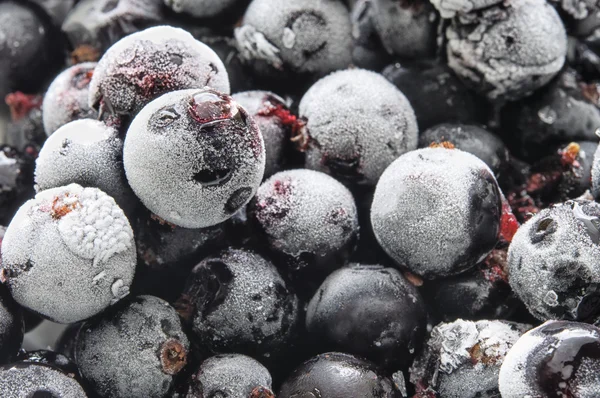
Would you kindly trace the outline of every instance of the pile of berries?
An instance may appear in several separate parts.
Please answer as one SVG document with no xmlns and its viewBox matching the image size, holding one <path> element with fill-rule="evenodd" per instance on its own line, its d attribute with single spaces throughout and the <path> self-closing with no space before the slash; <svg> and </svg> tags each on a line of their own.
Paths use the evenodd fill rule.
<svg viewBox="0 0 600 398">
<path fill-rule="evenodd" d="M 0 0 L 0 377 L 0 398 L 600 398 L 600 58 L 600 2 L 583 0 Z"/>
</svg>

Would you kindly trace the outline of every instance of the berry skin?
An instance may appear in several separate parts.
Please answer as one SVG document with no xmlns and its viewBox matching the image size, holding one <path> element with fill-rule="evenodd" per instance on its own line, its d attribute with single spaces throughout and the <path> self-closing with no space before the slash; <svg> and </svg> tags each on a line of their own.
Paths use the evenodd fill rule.
<svg viewBox="0 0 600 398">
<path fill-rule="evenodd" d="M 238 3 L 242 3 L 242 0 L 164 0 L 164 3 L 175 12 L 188 14 L 194 17 L 201 18 L 207 18 L 214 17 L 229 9 L 230 9 Z"/>
<path fill-rule="evenodd" d="M 248 398 L 274 398 L 271 388 L 272 381 L 270 373 L 261 363 L 250 357 L 238 354 L 223 354 L 208 358 L 203 362 L 198 370 L 192 377 L 187 397 L 215 397 Z"/>
<path fill-rule="evenodd" d="M 85 379 L 102 398 L 160 398 L 167 397 L 174 384 L 174 379 L 187 363 L 189 344 L 176 311 L 164 300 L 151 296 L 139 296 L 85 323 L 78 334 L 75 350 L 75 359 L 82 375 Z"/>
<path fill-rule="evenodd" d="M 9 225 L 2 243 L 2 268 L 0 277 L 8 286 L 14 299 L 21 305 L 50 320 L 61 323 L 73 323 L 86 319 L 99 313 L 128 294 L 135 270 L 135 250 L 132 230 L 126 217 L 111 197 L 96 188 L 84 188 L 75 184 L 43 191 L 22 206 Z"/>
<path fill-rule="evenodd" d="M 88 118 L 93 119 L 97 118 L 97 112 L 88 106 L 89 86 L 96 64 L 96 63 L 89 62 L 72 66 L 59 74 L 54 80 L 48 89 L 44 97 L 43 108 L 43 120 L 45 132 L 49 136 L 60 127 L 74 120 Z"/>
<path fill-rule="evenodd" d="M 201 349 L 210 353 L 234 352 L 250 355 L 263 361 L 271 361 L 279 358 L 286 350 L 295 332 L 298 316 L 298 299 L 288 288 L 273 264 L 253 252 L 235 249 L 229 249 L 216 256 L 207 258 L 196 266 L 189 277 L 185 291 L 178 303 L 178 309 L 183 318 L 190 322 Z"/>
<path fill-rule="evenodd" d="M 143 106 L 163 94 L 178 90 L 197 88 L 208 86 L 224 93 L 230 93 L 229 81 L 225 67 L 217 55 L 208 46 L 196 40 L 187 32 L 181 29 L 168 26 L 157 26 L 130 35 L 120 40 L 108 49 L 96 66 L 89 88 L 89 103 L 92 108 L 100 109 L 100 115 L 107 114 L 121 116 L 132 115 L 141 110 Z"/>
<path fill-rule="evenodd" d="M 349 185 L 363 185 L 374 186 L 386 167 L 402 154 L 417 147 L 418 128 L 413 110 L 407 99 L 400 91 L 378 74 L 360 69 L 351 69 L 336 72 L 320 80 L 311 87 L 301 100 L 299 108 L 299 116 L 306 121 L 308 136 L 306 152 L 305 168 L 324 172 Z"/>
<path fill-rule="evenodd" d="M 19 306 L 15 303 L 6 287 L 0 284 L 0 364 L 8 363 L 15 357 L 20 347 L 23 340 L 24 329 L 23 314 Z M 3 228 L 0 228 L 0 248 L 2 242 Z"/>
<path fill-rule="evenodd" d="M 4 225 L 8 224 L 20 206 L 28 199 L 34 195 L 33 186 L 33 162 L 28 157 L 11 147 L 0 145 L 0 224 Z"/>
<path fill-rule="evenodd" d="M 460 398 L 499 397 L 498 386 L 498 374 L 503 361 L 509 351 L 519 338 L 531 326 L 527 325 L 495 320 L 481 320 L 476 322 L 466 321 L 460 319 L 450 323 L 442 323 L 434 327 L 423 351 L 415 361 L 410 370 L 410 380 L 416 385 L 436 391 L 440 397 L 449 398 Z"/>
<path fill-rule="evenodd" d="M 508 259 L 508 268 L 509 282 L 513 290 L 526 305 L 533 316 L 541 320 L 558 319 L 589 321 L 600 314 L 600 301 L 596 286 L 600 281 L 600 266 L 596 260 L 600 254 L 599 239 L 600 205 L 592 201 L 578 200 L 564 203 L 541 211 L 521 226 L 515 235 L 509 248 Z"/>
<path fill-rule="evenodd" d="M 124 143 L 124 165 L 129 184 L 146 207 L 162 219 L 184 228 L 203 228 L 215 225 L 228 219 L 251 199 L 262 180 L 265 162 L 264 141 L 256 123 L 241 106 L 228 96 L 209 89 L 176 91 L 166 94 L 148 105 L 139 113 L 130 126 Z"/>
<path fill-rule="evenodd" d="M 321 342 L 324 347 L 333 348 L 367 358 L 382 366 L 393 369 L 406 368 L 412 360 L 413 354 L 420 347 L 426 331 L 426 312 L 424 303 L 417 289 L 406 280 L 398 270 L 381 266 L 353 264 L 336 271 L 327 277 L 308 305 L 306 317 L 306 326 L 312 341 Z"/>
<path fill-rule="evenodd" d="M 351 61 L 352 44 L 350 19 L 347 8 L 339 1 L 301 0 L 292 1 L 284 0 L 253 0 L 247 9 L 241 26 L 235 29 L 235 36 L 240 53 L 245 62 L 259 75 L 276 77 L 284 75 L 288 77 L 302 75 L 323 76 L 332 71 L 348 67 Z"/>
<path fill-rule="evenodd" d="M 600 329 L 590 325 L 575 322 L 559 321 L 549 321 L 525 334 L 514 344 L 504 361 L 499 374 L 499 385 L 502 398 L 521 398 L 525 396 L 535 398 L 558 398 L 562 397 L 593 398 L 598 396 L 598 387 L 600 383 Z"/>
<path fill-rule="evenodd" d="M 313 357 L 295 369 L 283 384 L 277 397 L 281 398 L 312 397 L 343 398 L 353 397 L 370 398 L 393 398 L 397 396 L 392 381 L 388 378 L 382 375 L 374 364 L 345 353 L 330 352 Z"/>
<path fill-rule="evenodd" d="M 544 0 L 516 0 L 509 3 L 505 3 L 460 15 L 452 19 L 446 31 L 448 65 L 470 86 L 490 99 L 511 100 L 522 98 L 544 85 L 559 72 L 565 61 L 567 46 L 565 29 L 556 11 Z"/>
<path fill-rule="evenodd" d="M 397 263 L 412 272 L 428 279 L 440 278 L 458 274 L 469 269 L 484 259 L 497 243 L 500 224 L 501 206 L 501 195 L 496 181 L 491 171 L 481 160 L 470 154 L 456 149 L 426 148 L 410 152 L 400 157 L 386 169 L 377 185 L 371 210 L 371 220 L 376 237 L 381 246 Z"/>
<path fill-rule="evenodd" d="M 123 142 L 117 130 L 101 122 L 89 119 L 83 119 L 68 123 L 61 127 L 48 138 L 42 148 L 36 161 L 35 180 L 37 192 L 74 183 L 87 187 L 95 187 L 105 192 L 112 197 L 126 213 L 130 213 L 137 203 L 135 196 L 126 181 L 122 159 Z"/>
</svg>

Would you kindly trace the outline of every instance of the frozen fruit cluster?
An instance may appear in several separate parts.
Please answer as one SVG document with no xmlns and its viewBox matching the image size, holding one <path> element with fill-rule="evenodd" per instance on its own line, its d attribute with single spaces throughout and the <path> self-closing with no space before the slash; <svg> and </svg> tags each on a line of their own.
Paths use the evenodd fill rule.
<svg viewBox="0 0 600 398">
<path fill-rule="evenodd" d="M 600 2 L 585 0 L 0 0 L 0 398 L 600 398 Z"/>
</svg>

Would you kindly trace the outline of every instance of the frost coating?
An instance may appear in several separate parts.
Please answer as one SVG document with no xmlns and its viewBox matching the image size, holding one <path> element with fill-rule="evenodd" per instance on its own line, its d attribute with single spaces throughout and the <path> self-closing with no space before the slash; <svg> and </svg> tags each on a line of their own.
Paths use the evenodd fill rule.
<svg viewBox="0 0 600 398">
<path fill-rule="evenodd" d="M 437 10 L 439 11 L 442 18 L 452 18 L 459 14 L 464 14 L 486 8 L 502 2 L 502 0 L 430 0 Z"/>
<path fill-rule="evenodd" d="M 400 157 L 385 170 L 377 185 L 371 210 L 371 220 L 376 237 L 383 249 L 401 266 L 405 266 L 412 272 L 430 279 L 459 273 L 482 261 L 496 244 L 500 214 L 500 197 L 496 181 L 487 165 L 473 155 L 456 149 L 426 148 L 410 152 Z"/>
<path fill-rule="evenodd" d="M 418 129 L 414 111 L 405 96 L 392 84 L 379 74 L 361 69 L 352 69 L 334 73 L 320 80 L 311 87 L 301 100 L 299 107 L 299 115 L 307 120 L 307 126 L 310 137 L 306 154 L 305 164 L 307 168 L 325 172 L 343 181 L 374 186 L 384 170 L 399 156 L 408 151 L 416 149 Z"/>
<path fill-rule="evenodd" d="M 224 65 L 215 52 L 203 43 L 194 39 L 192 35 L 181 29 L 168 26 L 158 26 L 132 34 L 120 40 L 107 50 L 100 60 L 90 83 L 89 104 L 94 108 L 117 114 L 129 114 L 138 111 L 146 104 L 164 93 L 182 89 L 201 88 L 209 86 L 223 93 L 229 93 L 229 79 Z"/>
<path fill-rule="evenodd" d="M 86 319 L 98 313 L 128 294 L 135 270 L 136 256 L 132 230 L 124 214 L 111 197 L 96 188 L 83 188 L 75 183 L 68 186 L 42 191 L 21 207 L 9 225 L 2 246 L 2 259 L 3 271 L 12 294 L 18 303 L 51 320 L 62 323 L 72 323 Z M 123 283 L 117 290 L 112 285 L 119 280 Z"/>
<path fill-rule="evenodd" d="M 0 395 L 4 398 L 18 398 L 42 396 L 47 396 L 65 398 L 86 398 L 87 396 L 84 390 L 81 386 L 74 378 L 70 377 L 59 370 L 45 365 L 29 363 L 25 364 L 16 363 L 18 364 L 7 365 L 0 369 Z"/>
<path fill-rule="evenodd" d="M 350 19 L 347 9 L 341 2 L 316 0 L 254 0 L 248 7 L 241 27 L 236 28 L 235 35 L 242 58 L 260 73 L 269 74 L 273 69 L 290 72 L 323 75 L 334 70 L 345 68 L 350 64 L 352 45 Z M 265 14 L 270 17 L 265 20 Z"/>
<path fill-rule="evenodd" d="M 65 70 L 56 77 L 49 87 L 44 97 L 42 108 L 43 123 L 45 132 L 49 136 L 60 127 L 74 120 L 88 118 L 93 119 L 97 118 L 97 112 L 88 106 L 89 85 L 96 63 L 90 62 L 75 65 Z"/>
<path fill-rule="evenodd" d="M 600 221 L 600 205 L 590 201 L 569 201 L 564 204 L 543 210 L 523 224 L 514 236 L 508 252 L 508 266 L 509 282 L 513 290 L 526 305 L 530 312 L 539 320 L 558 319 L 566 319 L 583 321 L 600 312 L 597 302 L 597 287 L 600 282 L 600 249 L 598 245 Z"/>
<path fill-rule="evenodd" d="M 135 198 L 126 181 L 122 161 L 123 142 L 117 130 L 101 122 L 89 119 L 85 119 L 68 123 L 59 129 L 46 140 L 36 160 L 35 176 L 36 190 L 41 191 L 74 183 L 87 187 L 95 187 L 112 196 L 123 209 L 129 210 L 135 202 Z"/>
<path fill-rule="evenodd" d="M 256 124 L 246 111 L 229 97 L 210 90 L 184 90 L 166 94 L 146 106 L 137 116 L 129 127 L 124 146 L 124 164 L 127 178 L 133 190 L 148 209 L 165 220 L 186 228 L 203 228 L 215 225 L 226 220 L 251 199 L 261 182 L 265 163 L 264 142 Z"/>
<path fill-rule="evenodd" d="M 593 162 L 591 172 L 591 192 L 595 199 L 600 199 L 600 145 L 596 150 L 594 154 Z"/>
<path fill-rule="evenodd" d="M 466 82 L 492 99 L 500 98 L 519 99 L 545 84 L 560 71 L 564 63 L 567 49 L 566 33 L 561 21 L 553 7 L 544 0 L 515 0 L 510 2 L 455 18 L 446 30 L 448 65 Z"/>
<path fill-rule="evenodd" d="M 511 348 L 529 327 L 527 325 L 495 320 L 491 321 L 485 320 L 475 322 L 460 320 L 450 323 L 441 323 L 432 330 L 430 338 L 424 351 L 415 361 L 410 370 L 410 379 L 413 383 L 431 387 L 442 397 L 449 398 L 455 398 L 498 397 L 498 375 L 502 362 Z"/>
<path fill-rule="evenodd" d="M 176 12 L 179 13 L 186 13 L 200 18 L 207 17 L 212 17 L 217 15 L 231 7 L 241 0 L 164 0 L 165 4 Z"/>
</svg>

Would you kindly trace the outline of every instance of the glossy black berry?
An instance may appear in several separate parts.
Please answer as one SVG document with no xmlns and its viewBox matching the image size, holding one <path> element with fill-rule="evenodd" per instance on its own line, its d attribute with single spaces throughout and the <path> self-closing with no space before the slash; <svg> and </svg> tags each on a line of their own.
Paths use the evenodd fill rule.
<svg viewBox="0 0 600 398">
<path fill-rule="evenodd" d="M 503 398 L 520 398 L 524 396 L 536 397 L 565 397 L 592 398 L 597 396 L 600 383 L 600 329 L 590 325 L 575 322 L 559 321 L 550 321 L 524 334 L 514 345 L 504 360 L 499 376 L 499 387 Z"/>
<path fill-rule="evenodd" d="M 4 285 L 0 285 L 0 364 L 7 363 L 14 359 L 20 347 L 23 340 L 24 326 L 22 311 L 12 298 L 9 291 Z M 0 228 L 0 244 L 1 246 L 3 232 Z"/>
<path fill-rule="evenodd" d="M 381 266 L 353 264 L 334 272 L 325 280 L 308 305 L 306 317 L 306 327 L 312 340 L 318 345 L 367 358 L 381 366 L 392 369 L 405 368 L 411 363 L 414 353 L 419 350 L 426 331 L 426 315 L 425 305 L 417 289 L 406 280 L 398 270 Z"/>
<path fill-rule="evenodd" d="M 75 349 L 75 360 L 84 378 L 100 396 L 107 398 L 158 398 L 167 397 L 174 384 L 175 376 L 183 369 L 187 362 L 189 342 L 183 330 L 177 313 L 166 301 L 152 296 L 139 296 L 84 324 L 79 332 Z"/>
<path fill-rule="evenodd" d="M 373 363 L 345 353 L 331 352 L 316 356 L 305 362 L 293 371 L 283 384 L 277 397 L 281 398 L 312 397 L 343 398 L 353 397 L 372 398 L 394 398 L 399 396 L 391 380 L 382 374 Z"/>
</svg>

